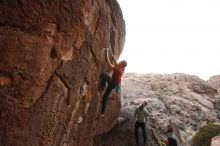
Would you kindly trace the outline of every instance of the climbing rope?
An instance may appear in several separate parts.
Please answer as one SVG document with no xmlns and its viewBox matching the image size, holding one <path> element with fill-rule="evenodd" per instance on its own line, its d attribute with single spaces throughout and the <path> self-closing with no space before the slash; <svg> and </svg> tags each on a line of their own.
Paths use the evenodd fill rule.
<svg viewBox="0 0 220 146">
<path fill-rule="evenodd" d="M 161 141 L 157 135 L 155 130 L 153 129 L 151 129 L 152 135 L 155 142 L 160 146 L 168 146 L 163 142 Z"/>
</svg>

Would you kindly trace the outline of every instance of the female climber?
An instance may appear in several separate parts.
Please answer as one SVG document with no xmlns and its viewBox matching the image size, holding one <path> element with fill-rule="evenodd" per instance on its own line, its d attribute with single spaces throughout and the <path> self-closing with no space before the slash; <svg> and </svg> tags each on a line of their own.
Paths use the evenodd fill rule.
<svg viewBox="0 0 220 146">
<path fill-rule="evenodd" d="M 102 91 L 104 88 L 106 84 L 107 81 L 108 85 L 108 86 L 102 98 L 103 98 L 101 113 L 100 117 L 103 119 L 106 108 L 108 97 L 113 89 L 115 89 L 120 84 L 122 75 L 123 75 L 126 65 L 127 67 L 127 62 L 125 60 L 121 61 L 118 64 L 114 56 L 112 54 L 112 62 L 110 61 L 109 54 L 109 48 L 105 48 L 106 54 L 105 53 L 107 63 L 108 65 L 109 70 L 112 72 L 112 76 L 111 76 L 106 73 L 102 73 L 101 76 L 101 85 L 99 89 L 99 91 Z"/>
</svg>

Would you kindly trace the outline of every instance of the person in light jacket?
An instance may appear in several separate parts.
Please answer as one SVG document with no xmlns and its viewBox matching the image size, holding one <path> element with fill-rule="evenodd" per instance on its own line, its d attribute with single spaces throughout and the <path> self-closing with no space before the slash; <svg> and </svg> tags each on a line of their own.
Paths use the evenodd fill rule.
<svg viewBox="0 0 220 146">
<path fill-rule="evenodd" d="M 146 125 L 148 121 L 149 117 L 149 114 L 146 108 L 145 107 L 147 104 L 147 102 L 142 103 L 135 111 L 134 114 L 134 118 L 136 122 L 135 123 L 135 137 L 136 145 L 139 145 L 139 141 L 138 130 L 140 127 L 142 130 L 143 137 L 144 143 L 145 146 L 146 144 L 146 139 L 147 139 L 146 135 L 147 137 L 146 132 Z"/>
</svg>

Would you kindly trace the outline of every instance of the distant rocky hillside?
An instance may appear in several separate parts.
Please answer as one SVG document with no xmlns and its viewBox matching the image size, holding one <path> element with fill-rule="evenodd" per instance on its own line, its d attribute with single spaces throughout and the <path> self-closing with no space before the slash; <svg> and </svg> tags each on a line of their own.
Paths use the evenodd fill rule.
<svg viewBox="0 0 220 146">
<path fill-rule="evenodd" d="M 109 133 L 108 138 L 104 139 L 109 143 L 120 143 L 120 146 L 125 146 L 134 145 L 134 125 L 133 116 L 134 110 L 138 105 L 144 101 L 148 102 L 147 108 L 151 114 L 150 123 L 156 129 L 159 134 L 166 125 L 171 121 L 176 129 L 175 133 L 181 143 L 185 146 L 184 142 L 189 143 L 193 135 L 197 132 L 199 128 L 207 122 L 215 122 L 219 123 L 220 119 L 219 110 L 215 109 L 215 100 L 218 96 L 217 90 L 214 88 L 207 82 L 203 80 L 198 77 L 185 74 L 177 74 L 167 74 L 169 75 L 151 74 L 144 75 L 136 74 L 126 74 L 123 79 L 122 84 L 122 103 L 121 116 L 127 120 L 120 126 L 118 126 Z M 148 133 L 148 140 L 150 146 L 154 144 L 149 142 L 152 141 Z M 120 142 L 115 142 L 118 140 Z"/>
<path fill-rule="evenodd" d="M 217 89 L 219 95 L 220 95 L 220 75 L 216 75 L 216 76 L 209 77 L 211 78 L 207 81 L 209 85 L 216 89 Z M 218 96 L 215 98 L 214 106 L 216 110 L 217 109 L 220 110 L 220 96 Z M 220 119 L 220 112 L 218 116 L 219 116 Z"/>
<path fill-rule="evenodd" d="M 208 81 L 209 84 L 214 88 L 218 90 L 218 93 L 220 93 L 220 75 L 216 75 L 218 76 L 214 76 L 210 77 L 210 79 Z"/>
</svg>

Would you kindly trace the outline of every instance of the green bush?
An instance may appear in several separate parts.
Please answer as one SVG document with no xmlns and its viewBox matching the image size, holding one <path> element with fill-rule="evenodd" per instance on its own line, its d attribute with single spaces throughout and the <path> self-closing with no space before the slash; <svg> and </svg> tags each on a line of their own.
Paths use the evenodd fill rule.
<svg viewBox="0 0 220 146">
<path fill-rule="evenodd" d="M 210 146 L 211 144 L 211 139 L 217 135 L 220 134 L 220 125 L 210 124 L 208 124 L 206 125 L 201 128 L 200 129 L 192 139 L 192 145 L 195 146 Z"/>
</svg>

